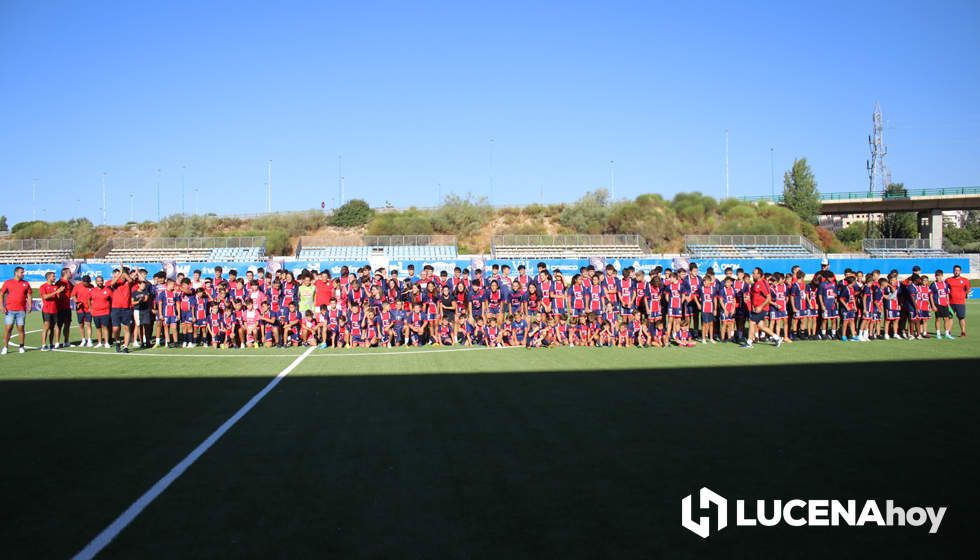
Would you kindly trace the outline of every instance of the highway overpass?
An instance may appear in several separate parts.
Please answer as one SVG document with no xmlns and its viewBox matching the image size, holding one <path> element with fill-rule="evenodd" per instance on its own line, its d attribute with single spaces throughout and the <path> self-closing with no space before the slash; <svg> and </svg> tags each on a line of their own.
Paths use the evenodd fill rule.
<svg viewBox="0 0 980 560">
<path fill-rule="evenodd" d="M 947 210 L 971 210 L 980 209 L 980 186 L 922 189 L 906 189 L 907 195 L 884 195 L 867 191 L 821 193 L 821 214 L 832 215 L 868 213 L 917 212 L 919 217 L 920 230 L 929 238 L 933 248 L 942 248 L 943 230 L 942 211 Z M 782 195 L 771 196 L 741 197 L 740 200 L 751 202 L 764 201 L 783 204 Z"/>
</svg>

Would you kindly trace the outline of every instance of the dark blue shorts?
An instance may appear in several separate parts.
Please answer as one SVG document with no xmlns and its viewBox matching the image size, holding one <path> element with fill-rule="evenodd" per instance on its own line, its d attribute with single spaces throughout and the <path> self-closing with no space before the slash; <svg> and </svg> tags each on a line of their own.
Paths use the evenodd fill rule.
<svg viewBox="0 0 980 560">
<path fill-rule="evenodd" d="M 966 318 L 966 308 L 965 304 L 951 304 L 950 307 L 956 316 L 956 318 L 961 320 Z"/>
<path fill-rule="evenodd" d="M 92 316 L 90 312 L 76 311 L 77 322 L 81 323 L 92 322 Z"/>
<path fill-rule="evenodd" d="M 117 325 L 129 327 L 133 325 L 133 310 L 130 308 L 112 308 L 110 313 L 111 317 L 112 325 L 116 326 Z"/>
<path fill-rule="evenodd" d="M 749 320 L 754 323 L 760 323 L 765 320 L 767 316 L 767 312 L 761 312 L 757 313 L 753 312 L 749 312 Z"/>
<path fill-rule="evenodd" d="M 110 315 L 106 314 L 108 315 L 93 316 L 93 323 L 96 328 L 110 328 L 111 324 Z"/>
</svg>

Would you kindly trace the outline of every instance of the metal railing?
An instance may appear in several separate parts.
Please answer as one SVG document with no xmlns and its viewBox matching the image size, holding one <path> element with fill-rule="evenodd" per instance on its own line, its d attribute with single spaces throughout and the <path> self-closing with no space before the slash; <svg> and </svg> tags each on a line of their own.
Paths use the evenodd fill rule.
<svg viewBox="0 0 980 560">
<path fill-rule="evenodd" d="M 264 249 L 266 240 L 265 236 L 257 236 L 253 237 L 175 237 L 153 238 L 112 238 L 108 244 L 109 250 L 131 250 L 154 249 L 185 250 L 194 249 L 241 248 L 260 247 Z"/>
<path fill-rule="evenodd" d="M 852 200 L 859 199 L 877 199 L 881 200 L 900 199 L 922 197 L 976 195 L 980 195 L 980 186 L 968 186 L 964 187 L 945 187 L 935 188 L 905 189 L 905 193 L 885 193 L 878 191 L 870 191 L 866 190 L 854 191 L 820 193 L 819 198 L 823 201 Z M 750 196 L 738 197 L 738 200 L 745 202 L 758 202 L 762 201 L 780 203 L 784 202 L 782 194 L 772 195 Z"/>
<path fill-rule="evenodd" d="M 5 251 L 73 251 L 75 244 L 74 239 L 17 239 L 5 238 L 0 241 L 0 250 Z"/>
<path fill-rule="evenodd" d="M 686 247 L 690 248 L 695 245 L 718 246 L 755 246 L 766 245 L 799 246 L 811 253 L 818 254 L 823 252 L 813 242 L 801 235 L 688 235 L 684 238 Z"/>
<path fill-rule="evenodd" d="M 297 246 L 297 252 L 303 248 L 318 247 L 353 246 L 457 246 L 457 237 L 450 235 L 391 235 L 389 236 L 331 237 L 303 236 L 299 239 Z"/>
<path fill-rule="evenodd" d="M 571 247 L 604 245 L 609 246 L 646 247 L 645 239 L 637 234 L 601 234 L 597 235 L 579 234 L 561 234 L 557 235 L 500 235 L 492 237 L 492 246 L 558 246 Z"/>
<path fill-rule="evenodd" d="M 913 238 L 881 239 L 873 239 L 869 238 L 862 241 L 862 246 L 865 251 L 872 250 L 916 250 L 931 249 L 931 240 L 927 239 Z"/>
</svg>

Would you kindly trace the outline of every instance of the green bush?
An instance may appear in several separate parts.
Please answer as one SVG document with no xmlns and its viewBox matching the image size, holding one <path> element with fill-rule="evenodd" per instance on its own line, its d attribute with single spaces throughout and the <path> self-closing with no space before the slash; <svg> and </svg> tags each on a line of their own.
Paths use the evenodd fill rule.
<svg viewBox="0 0 980 560">
<path fill-rule="evenodd" d="M 375 214 L 366 201 L 359 199 L 351 199 L 335 211 L 331 220 L 331 225 L 348 228 L 353 227 L 360 226 L 368 223 Z"/>
<path fill-rule="evenodd" d="M 432 222 L 432 212 L 413 208 L 399 212 L 388 212 L 376 214 L 368 226 L 367 231 L 369 235 L 400 235 L 429 234 L 434 233 Z"/>
<path fill-rule="evenodd" d="M 559 220 L 562 225 L 572 232 L 594 234 L 602 233 L 606 228 L 606 221 L 610 211 L 609 206 L 609 195 L 605 189 L 600 189 L 588 192 L 576 202 L 568 206 L 561 212 Z"/>
<path fill-rule="evenodd" d="M 485 198 L 474 199 L 469 194 L 464 198 L 458 196 L 453 193 L 445 197 L 444 203 L 436 209 L 432 219 L 432 226 L 435 231 L 440 233 L 461 236 L 472 235 L 484 227 L 494 213 L 492 209 Z"/>
</svg>

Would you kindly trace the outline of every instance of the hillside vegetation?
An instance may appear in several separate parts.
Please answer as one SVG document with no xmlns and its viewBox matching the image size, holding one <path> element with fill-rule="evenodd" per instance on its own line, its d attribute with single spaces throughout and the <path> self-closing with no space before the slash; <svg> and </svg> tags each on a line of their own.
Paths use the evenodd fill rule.
<svg viewBox="0 0 980 560">
<path fill-rule="evenodd" d="M 632 200 L 610 201 L 607 191 L 601 189 L 587 193 L 572 203 L 493 208 L 483 199 L 450 195 L 435 209 L 372 210 L 361 200 L 353 200 L 331 214 L 315 210 L 274 214 L 250 218 L 223 217 L 215 215 L 171 215 L 158 222 L 129 223 L 124 226 L 100 227 L 85 218 L 54 222 L 33 221 L 15 224 L 10 232 L 16 238 L 68 237 L 76 239 L 76 255 L 91 256 L 111 237 L 193 237 L 266 236 L 268 253 L 291 255 L 298 237 L 305 235 L 327 236 L 439 234 L 457 235 L 461 253 L 489 252 L 491 236 L 501 234 L 553 234 L 570 233 L 607 234 L 639 234 L 646 239 L 652 252 L 677 252 L 683 249 L 683 235 L 691 234 L 801 234 L 829 252 L 842 250 L 843 246 L 832 233 L 806 222 L 790 209 L 767 203 L 747 203 L 732 199 L 718 200 L 698 192 L 680 193 L 668 200 L 657 194 L 643 194 Z"/>
</svg>

